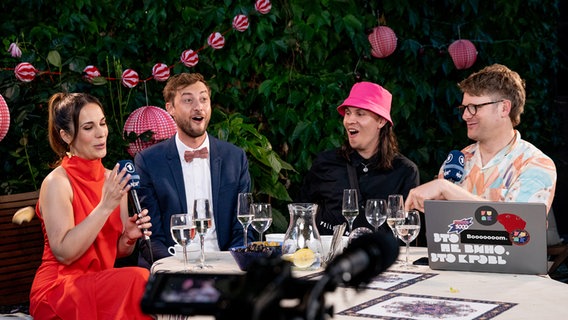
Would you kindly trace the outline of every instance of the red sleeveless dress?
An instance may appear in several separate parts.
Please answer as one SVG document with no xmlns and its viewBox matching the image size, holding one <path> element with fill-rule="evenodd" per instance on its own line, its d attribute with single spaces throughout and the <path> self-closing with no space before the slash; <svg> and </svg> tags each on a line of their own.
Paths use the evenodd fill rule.
<svg viewBox="0 0 568 320">
<path fill-rule="evenodd" d="M 91 246 L 80 258 L 68 266 L 57 261 L 50 248 L 38 201 L 36 212 L 41 221 L 44 238 L 44 249 L 42 262 L 36 274 L 30 293 L 30 314 L 36 319 L 152 319 L 141 312 L 140 303 L 150 273 L 147 269 L 136 267 L 113 268 L 117 253 L 117 243 L 123 229 L 119 206 L 114 210 Z M 62 165 L 70 180 L 73 191 L 73 198 L 72 202 L 75 224 L 78 224 L 85 219 L 101 200 L 105 169 L 100 160 L 87 160 L 74 156 L 63 158 Z"/>
</svg>

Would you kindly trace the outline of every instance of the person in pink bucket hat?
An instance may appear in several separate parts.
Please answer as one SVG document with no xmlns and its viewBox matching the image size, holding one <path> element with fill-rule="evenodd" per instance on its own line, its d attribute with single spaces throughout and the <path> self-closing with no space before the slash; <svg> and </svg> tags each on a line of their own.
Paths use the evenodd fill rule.
<svg viewBox="0 0 568 320">
<path fill-rule="evenodd" d="M 393 130 L 393 123 L 390 113 L 392 102 L 392 94 L 380 85 L 370 82 L 361 82 L 354 84 L 347 99 L 336 108 L 342 117 L 347 139 L 340 148 L 324 151 L 318 154 L 304 180 L 296 201 L 318 203 L 317 225 L 320 234 L 332 234 L 334 227 L 347 221 L 342 215 L 343 189 L 358 189 L 359 213 L 353 224 L 353 229 L 360 227 L 374 228 L 366 221 L 365 212 L 366 199 L 387 199 L 389 194 L 402 194 L 405 198 L 410 189 L 419 185 L 419 174 L 417 166 L 399 152 L 397 139 Z M 391 232 L 385 224 L 380 227 L 386 231 Z"/>
</svg>

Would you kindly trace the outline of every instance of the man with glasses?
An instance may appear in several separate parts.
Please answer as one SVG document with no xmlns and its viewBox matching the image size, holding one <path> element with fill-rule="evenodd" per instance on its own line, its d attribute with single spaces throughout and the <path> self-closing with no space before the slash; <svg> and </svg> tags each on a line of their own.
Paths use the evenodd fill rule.
<svg viewBox="0 0 568 320">
<path fill-rule="evenodd" d="M 414 208 L 424 211 L 424 200 L 430 199 L 439 200 L 468 200 L 522 202 L 536 202 L 545 203 L 549 212 L 553 200 L 557 176 L 554 162 L 546 155 L 532 144 L 522 139 L 520 133 L 515 128 L 520 122 L 520 116 L 523 112 L 526 97 L 524 80 L 517 73 L 502 65 L 494 64 L 483 69 L 460 82 L 458 86 L 463 93 L 462 105 L 458 106 L 463 120 L 467 123 L 467 137 L 477 142 L 462 149 L 465 158 L 463 179 L 455 183 L 444 179 L 442 167 L 436 179 L 411 190 L 405 203 L 406 210 Z"/>
</svg>

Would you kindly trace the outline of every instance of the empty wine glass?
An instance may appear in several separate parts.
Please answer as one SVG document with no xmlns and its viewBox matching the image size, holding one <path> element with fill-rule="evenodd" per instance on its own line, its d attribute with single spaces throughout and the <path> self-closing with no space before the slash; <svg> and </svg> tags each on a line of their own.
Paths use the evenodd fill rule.
<svg viewBox="0 0 568 320">
<path fill-rule="evenodd" d="M 396 225 L 401 223 L 404 218 L 404 205 L 403 196 L 399 194 L 393 194 L 388 196 L 387 211 L 387 224 L 391 229 L 395 238 L 397 238 L 396 229 Z"/>
<path fill-rule="evenodd" d="M 244 241 L 243 242 L 245 247 L 247 246 L 248 234 L 248 229 L 253 219 L 253 214 L 251 210 L 251 206 L 253 201 L 252 193 L 239 193 L 238 196 L 237 213 L 237 217 L 243 228 Z"/>
<path fill-rule="evenodd" d="M 374 231 L 377 232 L 380 226 L 386 221 L 387 217 L 387 203 L 385 199 L 368 199 L 366 202 L 365 211 L 365 215 L 368 222 L 374 227 Z"/>
<path fill-rule="evenodd" d="M 419 211 L 415 210 L 411 210 L 404 213 L 403 222 L 395 226 L 396 227 L 398 238 L 405 242 L 406 246 L 406 257 L 403 263 L 402 267 L 408 267 L 413 266 L 408 262 L 409 254 L 409 249 L 410 243 L 418 236 L 421 227 Z"/>
<path fill-rule="evenodd" d="M 272 218 L 271 205 L 267 203 L 253 203 L 252 206 L 253 218 L 251 223 L 254 229 L 259 232 L 260 238 L 261 243 L 263 240 L 263 234 L 270 226 L 272 222 Z"/>
<path fill-rule="evenodd" d="M 351 244 L 353 240 L 354 240 L 357 238 L 366 234 L 370 234 L 374 231 L 366 227 L 357 227 L 359 228 L 355 228 L 349 235 L 348 240 L 348 244 Z"/>
<path fill-rule="evenodd" d="M 205 263 L 204 242 L 205 235 L 212 225 L 212 211 L 210 207 L 210 201 L 207 199 L 194 199 L 194 207 L 193 216 L 196 230 L 199 235 L 200 239 L 200 261 L 196 268 L 202 269 L 212 267 Z"/>
<path fill-rule="evenodd" d="M 188 266 L 187 247 L 194 238 L 195 234 L 195 225 L 193 222 L 192 216 L 188 214 L 173 214 L 170 218 L 170 229 L 171 235 L 173 239 L 176 243 L 182 247 L 183 251 L 184 270 L 188 270 Z"/>
<path fill-rule="evenodd" d="M 352 232 L 353 228 L 353 223 L 359 212 L 358 209 L 358 204 L 357 189 L 344 189 L 343 195 L 342 210 L 342 214 L 348 222 L 349 226 L 349 232 Z"/>
</svg>

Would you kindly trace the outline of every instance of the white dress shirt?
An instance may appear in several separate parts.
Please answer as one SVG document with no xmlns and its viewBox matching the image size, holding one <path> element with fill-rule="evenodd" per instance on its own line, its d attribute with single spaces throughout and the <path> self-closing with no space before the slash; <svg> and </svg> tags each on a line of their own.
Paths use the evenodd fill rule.
<svg viewBox="0 0 568 320">
<path fill-rule="evenodd" d="M 182 168 L 185 188 L 188 213 L 193 214 L 194 199 L 204 198 L 209 199 L 211 211 L 213 210 L 211 181 L 210 162 L 210 152 L 207 158 L 195 158 L 189 163 L 185 161 L 184 157 L 185 151 L 194 151 L 206 147 L 210 151 L 208 134 L 202 145 L 195 149 L 186 146 L 179 138 L 176 132 L 176 143 Z M 205 251 L 221 251 L 218 244 L 213 212 L 212 213 L 212 226 L 207 232 L 204 243 Z M 197 233 L 195 238 L 190 245 L 190 249 L 199 248 L 199 236 Z"/>
</svg>

